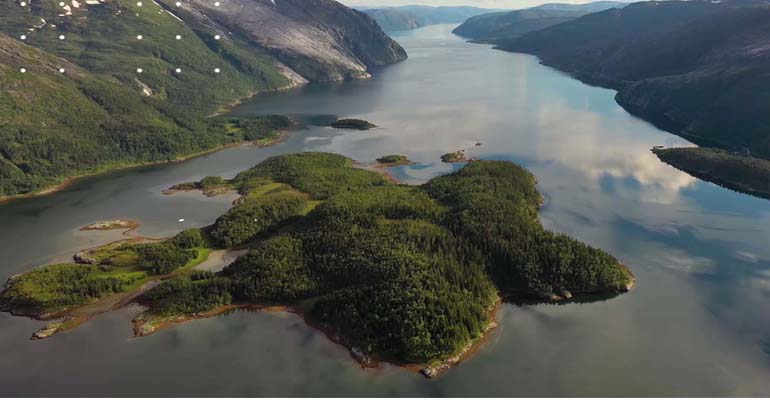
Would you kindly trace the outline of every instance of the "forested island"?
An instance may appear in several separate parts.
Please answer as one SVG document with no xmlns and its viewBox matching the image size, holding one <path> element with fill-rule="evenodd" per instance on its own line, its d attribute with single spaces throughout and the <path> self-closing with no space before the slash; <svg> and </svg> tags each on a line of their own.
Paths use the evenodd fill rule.
<svg viewBox="0 0 770 400">
<path fill-rule="evenodd" d="M 112 309 L 136 300 L 147 309 L 135 319 L 135 334 L 142 336 L 173 323 L 213 315 L 238 307 L 286 306 L 348 348 L 362 365 L 374 365 L 382 361 L 415 368 L 430 378 L 457 363 L 494 324 L 494 311 L 501 298 L 512 297 L 556 302 L 587 294 L 611 295 L 628 291 L 635 284 L 633 274 L 611 255 L 566 236 L 543 229 L 537 215 L 541 199 L 532 174 L 509 161 L 476 161 L 449 175 L 437 177 L 420 186 L 396 185 L 377 172 L 356 168 L 352 159 L 329 153 L 300 153 L 273 157 L 225 182 L 242 195 L 236 205 L 207 228 L 187 230 L 170 239 L 156 242 L 118 242 L 93 250 L 91 262 L 48 265 L 9 279 L 0 295 L 0 306 L 4 311 L 55 321 L 42 337 L 77 326 L 88 309 L 107 302 Z M 247 253 L 218 273 L 195 269 L 214 249 L 248 249 Z"/>
<path fill-rule="evenodd" d="M 331 127 L 339 129 L 364 130 L 368 130 L 376 127 L 377 126 L 365 120 L 357 119 L 340 119 L 330 124 Z"/>
<path fill-rule="evenodd" d="M 658 148 L 652 150 L 661 160 L 696 177 L 739 192 L 770 199 L 770 160 L 745 156 L 724 150 L 712 148 L 693 147 L 683 148 Z"/>
<path fill-rule="evenodd" d="M 412 161 L 405 156 L 401 155 L 387 155 L 381 157 L 376 160 L 379 163 L 384 166 L 395 166 L 412 164 Z"/>
<path fill-rule="evenodd" d="M 442 162 L 449 163 L 459 163 L 471 161 L 466 155 L 464 150 L 459 150 L 454 152 L 443 154 L 441 157 Z"/>
</svg>

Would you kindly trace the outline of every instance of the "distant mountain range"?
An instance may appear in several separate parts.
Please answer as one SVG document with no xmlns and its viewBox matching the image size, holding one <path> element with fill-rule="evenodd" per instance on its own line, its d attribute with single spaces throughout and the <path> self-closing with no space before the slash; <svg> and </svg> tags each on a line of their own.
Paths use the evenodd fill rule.
<svg viewBox="0 0 770 400">
<path fill-rule="evenodd" d="M 493 42 L 499 39 L 517 37 L 532 31 L 538 30 L 569 21 L 588 14 L 612 8 L 623 8 L 627 3 L 611 1 L 599 1 L 594 3 L 577 4 L 552 3 L 521 10 L 497 12 L 480 15 L 470 18 L 454 30 L 455 34 L 478 41 Z"/>
<path fill-rule="evenodd" d="M 495 10 L 472 7 L 444 7 L 416 6 L 402 6 L 400 7 L 366 8 L 360 9 L 374 18 L 383 30 L 390 32 L 416 29 L 425 26 L 439 24 L 461 23 L 469 18 L 474 16 L 491 12 Z"/>
<path fill-rule="evenodd" d="M 308 82 L 367 77 L 369 68 L 406 59 L 406 52 L 377 26 L 373 18 L 331 0 L 230 0 L 219 2 L 203 0 L 162 0 L 139 2 L 132 0 L 88 1 L 65 0 L 64 5 L 51 1 L 5 1 L 0 16 L 0 196 L 34 192 L 71 176 L 140 163 L 170 160 L 255 135 L 230 125 L 212 126 L 206 116 L 255 93 L 291 87 Z"/>
</svg>

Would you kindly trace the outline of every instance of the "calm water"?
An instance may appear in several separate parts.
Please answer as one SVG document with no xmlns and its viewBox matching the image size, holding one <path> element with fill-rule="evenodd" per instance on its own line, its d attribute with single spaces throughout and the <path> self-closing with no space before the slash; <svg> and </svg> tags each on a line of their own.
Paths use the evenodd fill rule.
<svg viewBox="0 0 770 400">
<path fill-rule="evenodd" d="M 184 324 L 143 339 L 130 339 L 130 310 L 101 316 L 77 330 L 41 342 L 27 339 L 42 323 L 0 314 L 0 395 L 252 395 L 453 395 L 574 395 L 770 395 L 770 202 L 728 191 L 700 181 L 663 164 L 648 151 L 653 146 L 687 143 L 628 115 L 613 101 L 613 91 L 586 86 L 538 63 L 533 57 L 494 51 L 485 46 L 467 44 L 449 33 L 451 27 L 438 25 L 396 37 L 411 55 L 409 61 L 378 71 L 373 80 L 333 85 L 319 85 L 288 93 L 258 98 L 235 111 L 243 115 L 272 113 L 327 114 L 368 119 L 382 128 L 360 134 L 313 127 L 270 149 L 236 147 L 178 165 L 140 169 L 84 180 L 53 196 L 0 204 L 0 279 L 116 237 L 112 234 L 78 232 L 80 226 L 105 218 L 131 218 L 142 222 L 141 234 L 167 236 L 187 227 L 208 225 L 230 206 L 227 198 L 208 199 L 196 193 L 162 196 L 160 191 L 172 184 L 212 175 L 230 176 L 273 154 L 308 150 L 338 152 L 363 161 L 396 152 L 422 164 L 397 170 L 399 178 L 418 183 L 453 168 L 438 161 L 440 154 L 464 148 L 483 158 L 515 160 L 534 171 L 549 202 L 540 215 L 545 225 L 610 251 L 635 271 L 639 284 L 632 293 L 596 304 L 505 306 L 499 316 L 501 326 L 477 356 L 434 382 L 392 367 L 363 371 L 342 350 L 293 315 L 245 312 Z"/>
</svg>

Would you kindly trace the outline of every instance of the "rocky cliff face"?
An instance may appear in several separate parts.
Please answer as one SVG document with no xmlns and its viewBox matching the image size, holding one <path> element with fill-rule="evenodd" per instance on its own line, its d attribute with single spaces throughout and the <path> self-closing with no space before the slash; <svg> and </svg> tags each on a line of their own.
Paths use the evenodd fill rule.
<svg viewBox="0 0 770 400">
<path fill-rule="evenodd" d="M 266 50 L 299 75 L 311 81 L 332 80 L 367 77 L 369 68 L 396 62 L 406 59 L 406 52 L 380 29 L 370 16 L 348 8 L 333 0 L 229 0 L 218 3 L 206 0 L 188 0 L 178 7 L 182 19 L 193 18 L 196 22 L 221 32 L 224 37 L 231 32 Z M 175 0 L 159 0 L 166 8 L 173 11 L 175 7 Z"/>
<path fill-rule="evenodd" d="M 722 2 L 690 1 L 642 2 L 617 10 L 610 10 L 590 15 L 508 41 L 501 42 L 499 48 L 538 55 L 544 63 L 569 72 L 586 81 L 618 89 L 617 101 L 629 111 L 701 145 L 744 151 L 748 150 L 755 155 L 770 157 L 770 2 L 749 0 L 732 0 Z"/>
</svg>

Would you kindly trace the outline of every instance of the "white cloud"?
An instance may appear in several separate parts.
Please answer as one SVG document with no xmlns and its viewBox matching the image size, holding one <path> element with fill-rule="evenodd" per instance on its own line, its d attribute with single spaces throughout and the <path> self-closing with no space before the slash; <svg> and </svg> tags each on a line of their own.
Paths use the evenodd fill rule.
<svg viewBox="0 0 770 400">
<path fill-rule="evenodd" d="M 592 2 L 583 0 L 337 0 L 342 3 L 351 7 L 393 6 L 414 5 L 447 6 L 471 6 L 495 9 L 517 9 L 526 8 L 547 3 L 563 3 L 580 4 Z"/>
</svg>

